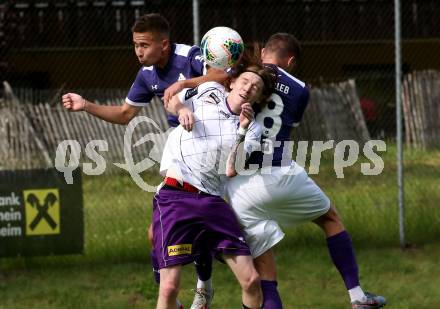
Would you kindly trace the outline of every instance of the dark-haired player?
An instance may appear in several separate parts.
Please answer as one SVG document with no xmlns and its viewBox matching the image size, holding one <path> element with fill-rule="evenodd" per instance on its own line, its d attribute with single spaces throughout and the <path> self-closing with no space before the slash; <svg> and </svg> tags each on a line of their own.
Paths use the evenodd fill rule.
<svg viewBox="0 0 440 309">
<path fill-rule="evenodd" d="M 227 77 L 223 71 L 211 69 L 206 76 L 206 66 L 201 56 L 199 47 L 170 42 L 170 28 L 167 20 L 159 14 L 153 13 L 141 16 L 134 24 L 132 28 L 134 50 L 139 61 L 142 65 L 123 104 L 116 106 L 109 106 L 94 104 L 77 94 L 69 93 L 62 96 L 62 101 L 66 109 L 73 111 L 83 111 L 109 122 L 119 124 L 128 124 L 137 114 L 142 107 L 147 105 L 155 95 L 168 101 L 170 97 L 184 88 L 193 88 L 204 82 L 211 81 L 223 82 Z M 171 115 L 167 118 L 170 125 L 175 126 L 179 125 L 175 117 Z"/>
<path fill-rule="evenodd" d="M 67 93 L 62 96 L 62 102 L 65 108 L 71 111 L 84 111 L 106 121 L 117 124 L 128 124 L 138 113 L 142 107 L 147 106 L 154 96 L 161 98 L 166 103 L 175 94 L 185 88 L 193 88 L 204 82 L 211 81 L 223 82 L 228 76 L 223 71 L 207 68 L 201 56 L 199 47 L 170 42 L 170 27 L 168 21 L 160 14 L 152 13 L 140 16 L 135 22 L 132 28 L 132 37 L 135 53 L 142 67 L 140 68 L 123 104 L 112 106 L 94 104 L 76 93 Z M 202 279 L 211 275 L 211 257 L 206 256 L 203 263 L 196 263 L 196 269 Z M 152 262 L 156 281 L 159 282 L 159 275 L 157 271 L 157 262 L 152 251 Z M 170 126 L 174 127 L 178 125 L 177 117 L 169 114 L 168 121 Z M 204 268 L 205 264 L 209 267 Z"/>
</svg>

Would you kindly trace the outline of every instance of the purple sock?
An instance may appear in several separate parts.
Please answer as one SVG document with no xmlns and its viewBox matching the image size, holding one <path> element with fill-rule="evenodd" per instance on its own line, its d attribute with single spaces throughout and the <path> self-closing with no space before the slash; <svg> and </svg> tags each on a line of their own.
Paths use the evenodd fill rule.
<svg viewBox="0 0 440 309">
<path fill-rule="evenodd" d="M 263 296 L 263 308 L 266 309 L 281 309 L 283 308 L 280 296 L 277 289 L 277 281 L 275 281 L 261 280 L 261 285 Z"/>
<path fill-rule="evenodd" d="M 347 231 L 343 231 L 326 239 L 327 243 L 329 252 L 333 262 L 336 267 L 340 273 L 348 290 L 360 285 L 359 280 L 358 268 L 352 243 L 351 239 Z"/>
<path fill-rule="evenodd" d="M 195 266 L 198 276 L 199 280 L 206 281 L 210 279 L 212 275 L 212 263 L 213 263 L 211 254 L 209 253 L 203 253 L 197 256 L 196 255 L 194 262 L 195 262 Z"/>
<path fill-rule="evenodd" d="M 157 257 L 155 254 L 154 250 L 151 250 L 150 253 L 151 264 L 152 266 L 155 282 L 158 284 L 160 284 L 160 277 L 159 266 L 158 262 Z"/>
</svg>

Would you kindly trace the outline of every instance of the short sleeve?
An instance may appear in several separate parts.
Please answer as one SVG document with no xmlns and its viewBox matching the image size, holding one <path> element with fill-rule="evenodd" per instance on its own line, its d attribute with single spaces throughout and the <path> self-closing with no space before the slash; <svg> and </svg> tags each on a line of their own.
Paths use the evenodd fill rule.
<svg viewBox="0 0 440 309">
<path fill-rule="evenodd" d="M 154 96 L 154 93 L 150 91 L 149 86 L 146 82 L 142 74 L 144 67 L 142 67 L 139 71 L 131 88 L 130 89 L 126 98 L 126 102 L 131 105 L 136 106 L 144 106 L 148 104 Z"/>
<path fill-rule="evenodd" d="M 294 105 L 293 118 L 293 125 L 294 127 L 298 126 L 302 118 L 306 108 L 309 101 L 309 97 L 310 95 L 308 87 L 304 87 L 302 93 L 297 102 L 298 103 Z"/>
<path fill-rule="evenodd" d="M 205 75 L 207 71 L 205 62 L 201 54 L 200 48 L 197 46 L 192 46 L 188 54 L 188 58 L 190 63 L 193 76 L 200 76 Z"/>
</svg>

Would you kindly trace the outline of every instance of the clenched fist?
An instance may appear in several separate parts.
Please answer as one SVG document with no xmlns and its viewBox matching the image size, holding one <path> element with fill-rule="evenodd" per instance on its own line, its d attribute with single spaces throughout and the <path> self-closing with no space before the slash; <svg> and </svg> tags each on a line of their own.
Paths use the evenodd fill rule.
<svg viewBox="0 0 440 309">
<path fill-rule="evenodd" d="M 62 101 L 64 108 L 65 108 L 70 111 L 81 111 L 85 110 L 86 100 L 81 96 L 77 94 L 73 93 L 67 93 L 62 96 Z"/>
</svg>

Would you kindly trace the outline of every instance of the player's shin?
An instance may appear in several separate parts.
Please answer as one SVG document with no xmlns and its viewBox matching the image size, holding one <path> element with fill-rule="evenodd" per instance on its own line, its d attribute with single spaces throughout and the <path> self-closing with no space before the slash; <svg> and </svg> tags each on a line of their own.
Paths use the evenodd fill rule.
<svg viewBox="0 0 440 309">
<path fill-rule="evenodd" d="M 274 255 L 273 250 L 270 249 L 265 252 L 254 259 L 254 264 L 261 278 L 261 286 L 263 297 L 263 308 L 268 309 L 278 309 L 283 308 L 280 296 L 277 288 L 277 284 L 276 277 L 277 279 L 275 259 Z"/>
<path fill-rule="evenodd" d="M 364 298 L 363 292 L 360 288 L 358 266 L 356 260 L 354 251 L 351 239 L 347 231 L 344 231 L 337 234 L 327 238 L 327 242 L 329 253 L 334 264 L 340 273 L 343 279 L 345 284 L 348 291 L 359 291 L 359 293 L 349 293 L 350 295 L 351 301 L 357 300 L 357 298 Z"/>
<path fill-rule="evenodd" d="M 211 304 L 214 294 L 214 290 L 212 286 L 212 256 L 208 250 L 202 252 L 199 256 L 196 256 L 194 262 L 198 277 L 198 279 L 193 302 L 191 309 L 196 308 L 211 308 Z"/>
<path fill-rule="evenodd" d="M 161 275 L 160 280 L 159 293 L 158 298 L 157 305 L 156 309 L 161 309 L 176 308 L 178 292 L 179 292 L 180 281 L 181 271 L 181 265 L 171 266 L 166 268 L 162 268 L 160 274 Z"/>
<path fill-rule="evenodd" d="M 277 287 L 277 281 L 261 280 L 261 285 L 263 296 L 263 308 L 266 309 L 281 309 L 283 308 L 282 303 Z"/>
<path fill-rule="evenodd" d="M 195 257 L 194 262 L 198 277 L 200 282 L 206 282 L 206 284 L 211 284 L 212 268 L 212 262 L 213 264 L 212 255 L 208 252 L 199 255 L 199 256 Z M 209 286 L 200 286 L 200 288 L 212 288 Z"/>
</svg>

